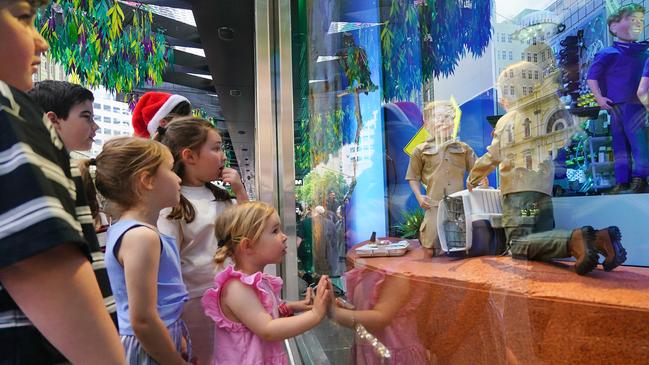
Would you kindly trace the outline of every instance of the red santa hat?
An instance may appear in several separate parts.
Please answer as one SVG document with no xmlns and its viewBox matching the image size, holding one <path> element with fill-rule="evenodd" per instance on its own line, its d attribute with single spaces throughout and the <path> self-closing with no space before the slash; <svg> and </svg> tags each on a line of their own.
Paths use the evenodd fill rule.
<svg viewBox="0 0 649 365">
<path fill-rule="evenodd" d="M 164 118 L 178 105 L 183 102 L 189 103 L 188 99 L 180 95 L 161 92 L 146 92 L 138 101 L 134 109 L 132 117 L 132 124 L 136 136 L 148 138 L 154 135 L 157 129 L 160 125 L 160 121 Z"/>
</svg>

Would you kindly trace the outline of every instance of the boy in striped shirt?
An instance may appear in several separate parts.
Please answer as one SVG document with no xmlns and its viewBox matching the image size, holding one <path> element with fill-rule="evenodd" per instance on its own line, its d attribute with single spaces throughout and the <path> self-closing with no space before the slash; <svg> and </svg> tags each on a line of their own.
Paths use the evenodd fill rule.
<svg viewBox="0 0 649 365">
<path fill-rule="evenodd" d="M 46 80 L 35 84 L 33 89 L 28 92 L 33 101 L 43 109 L 47 118 L 52 124 L 68 152 L 75 151 L 87 151 L 91 149 L 98 126 L 94 120 L 93 102 L 95 97 L 91 91 L 79 85 L 63 81 Z M 71 173 L 76 189 L 76 216 L 81 225 L 84 238 L 88 242 L 92 255 L 92 264 L 108 311 L 117 326 L 115 301 L 112 294 L 104 262 L 104 255 L 100 248 L 95 231 L 95 219 L 99 214 L 99 210 L 95 192 L 87 196 L 84 180 L 91 178 L 88 172 L 88 160 L 71 160 Z"/>
<path fill-rule="evenodd" d="M 119 338 L 103 304 L 101 294 L 92 272 L 88 245 L 83 238 L 75 208 L 76 190 L 71 177 L 68 155 L 54 127 L 24 92 L 32 88 L 32 75 L 48 45 L 34 27 L 35 8 L 45 4 L 44 0 L 0 0 L 0 54 L 4 55 L 0 69 L 0 364 L 50 364 L 56 361 L 51 354 L 51 343 L 72 363 L 95 364 L 123 364 L 125 360 Z"/>
</svg>

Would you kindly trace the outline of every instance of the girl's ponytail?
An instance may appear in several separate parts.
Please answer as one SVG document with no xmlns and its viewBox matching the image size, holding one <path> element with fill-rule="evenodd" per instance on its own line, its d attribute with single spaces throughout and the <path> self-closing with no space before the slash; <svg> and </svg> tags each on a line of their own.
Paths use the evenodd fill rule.
<svg viewBox="0 0 649 365">
<path fill-rule="evenodd" d="M 214 196 L 216 201 L 230 202 L 233 198 L 227 190 L 219 187 L 211 183 L 206 183 L 205 186 L 212 192 Z"/>
<path fill-rule="evenodd" d="M 218 248 L 214 257 L 214 260 L 217 265 L 220 266 L 227 260 L 227 258 L 235 256 L 234 255 L 234 253 L 229 246 L 224 245 Z"/>
</svg>

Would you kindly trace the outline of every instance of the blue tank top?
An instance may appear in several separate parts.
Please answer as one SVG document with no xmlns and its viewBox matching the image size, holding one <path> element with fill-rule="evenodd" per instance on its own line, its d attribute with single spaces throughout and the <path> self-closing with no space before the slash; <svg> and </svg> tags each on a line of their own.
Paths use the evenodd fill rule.
<svg viewBox="0 0 649 365">
<path fill-rule="evenodd" d="M 168 236 L 160 234 L 161 252 L 158 275 L 157 288 L 157 308 L 159 316 L 167 327 L 179 319 L 185 302 L 188 298 L 188 294 L 182 279 L 179 251 L 174 239 Z M 118 260 L 117 255 L 123 235 L 130 229 L 141 226 L 150 227 L 146 224 L 132 220 L 123 220 L 114 224 L 109 228 L 107 233 L 105 262 L 112 290 L 116 301 L 119 329 L 120 335 L 135 335 L 130 322 L 128 299 L 125 280 L 124 269 Z"/>
</svg>

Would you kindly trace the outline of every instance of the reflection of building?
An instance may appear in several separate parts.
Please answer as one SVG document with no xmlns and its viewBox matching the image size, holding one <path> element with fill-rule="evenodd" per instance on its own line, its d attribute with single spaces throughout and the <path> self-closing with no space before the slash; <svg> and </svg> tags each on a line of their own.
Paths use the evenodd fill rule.
<svg viewBox="0 0 649 365">
<path fill-rule="evenodd" d="M 427 82 L 425 82 L 422 88 L 423 92 L 422 91 L 423 98 L 423 102 L 424 106 L 427 103 L 435 100 L 434 89 L 434 83 L 432 79 Z"/>
<path fill-rule="evenodd" d="M 535 12 L 537 10 L 529 9 L 525 9 L 518 14 L 513 18 L 494 24 L 493 47 L 493 54 L 495 79 L 510 65 L 520 61 L 526 61 L 533 62 L 533 51 L 529 49 L 532 45 L 532 40 L 528 39 L 524 40 L 519 39 L 517 36 L 521 28 L 520 21 L 525 15 Z M 498 104 L 498 114 L 505 114 Z M 533 43 L 536 44 L 536 39 Z"/>
<path fill-rule="evenodd" d="M 541 77 L 540 83 L 536 80 L 529 80 L 526 68 L 521 71 L 526 73 L 526 81 L 516 88 L 522 91 L 528 89 L 527 93 L 523 92 L 523 96 L 512 103 L 512 109 L 516 116 L 512 121 L 501 138 L 504 155 L 517 167 L 523 167 L 530 169 L 537 170 L 540 162 L 554 158 L 558 149 L 564 146 L 569 138 L 578 128 L 578 124 L 566 110 L 563 104 L 556 95 L 557 85 L 554 80 L 557 76 L 556 71 L 547 78 Z"/>
<path fill-rule="evenodd" d="M 46 80 L 68 81 L 68 78 L 62 66 L 50 60 L 46 56 L 41 56 L 41 63 L 38 67 L 37 72 L 33 76 L 34 82 L 38 82 Z"/>
<path fill-rule="evenodd" d="M 522 59 L 521 56 L 522 51 L 527 47 L 526 43 L 520 41 L 514 37 L 515 32 L 521 27 L 513 20 L 506 21 L 494 24 L 493 46 L 496 77 L 509 65 Z"/>
<path fill-rule="evenodd" d="M 321 163 L 312 170 L 327 170 L 342 174 L 346 183 L 351 184 L 354 171 L 354 161 L 357 161 L 356 170 L 356 177 L 360 176 L 364 171 L 372 166 L 372 157 L 375 152 L 374 143 L 375 145 L 376 123 L 377 123 L 378 111 L 374 111 L 372 118 L 365 122 L 360 134 L 360 141 L 358 147 L 353 143 L 343 145 L 339 151 L 335 154 L 331 154 L 325 159 L 326 163 Z"/>
<path fill-rule="evenodd" d="M 350 183 L 354 172 L 354 161 L 356 161 L 356 177 L 360 176 L 364 170 L 370 168 L 372 164 L 371 160 L 374 153 L 375 136 L 376 130 L 375 132 L 378 115 L 378 111 L 374 111 L 372 118 L 367 120 L 365 122 L 360 134 L 360 139 L 357 147 L 353 143 L 344 145 L 341 150 L 342 162 L 340 170 L 345 178 Z"/>
<path fill-rule="evenodd" d="M 104 142 L 113 137 L 118 136 L 128 136 L 133 135 L 133 129 L 131 125 L 131 112 L 127 103 L 116 101 L 115 98 L 104 89 L 97 89 L 93 91 L 95 98 L 93 105 L 94 109 L 95 120 L 99 127 L 96 133 L 95 141 L 92 147 L 91 153 L 94 157 L 100 152 Z"/>
<path fill-rule="evenodd" d="M 526 62 L 531 62 L 537 65 L 541 70 L 546 77 L 555 70 L 557 65 L 555 57 L 553 52 L 551 48 L 547 43 L 533 39 L 530 46 L 527 47 L 522 55 L 522 58 L 524 55 Z"/>
</svg>

